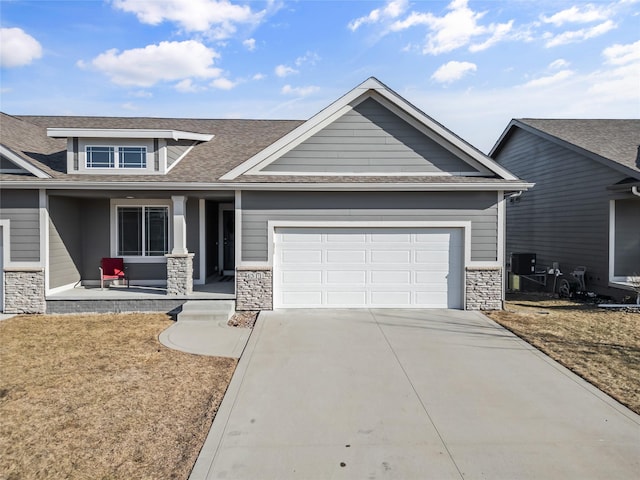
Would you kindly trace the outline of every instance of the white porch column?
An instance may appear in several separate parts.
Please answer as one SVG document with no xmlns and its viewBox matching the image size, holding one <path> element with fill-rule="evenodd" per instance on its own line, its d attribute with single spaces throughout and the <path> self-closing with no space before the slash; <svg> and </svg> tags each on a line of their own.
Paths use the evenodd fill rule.
<svg viewBox="0 0 640 480">
<path fill-rule="evenodd" d="M 173 196 L 171 197 L 173 204 L 173 245 L 172 254 L 188 254 L 186 235 L 186 196 Z"/>
<path fill-rule="evenodd" d="M 186 196 L 172 196 L 173 208 L 173 248 L 171 254 L 165 255 L 167 259 L 167 295 L 187 295 L 193 292 L 193 262 L 194 254 L 188 252 L 187 248 L 186 227 Z"/>
</svg>

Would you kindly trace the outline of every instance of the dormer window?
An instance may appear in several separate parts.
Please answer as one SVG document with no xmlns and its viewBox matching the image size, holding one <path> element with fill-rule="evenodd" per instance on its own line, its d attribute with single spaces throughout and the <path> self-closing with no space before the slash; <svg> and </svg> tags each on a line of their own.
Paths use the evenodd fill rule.
<svg viewBox="0 0 640 480">
<path fill-rule="evenodd" d="M 208 134 L 176 130 L 156 129 L 132 129 L 60 128 L 47 128 L 47 136 L 54 138 L 67 138 L 67 173 L 73 174 L 142 175 L 165 175 L 172 169 L 199 143 L 211 141 L 215 136 Z"/>
<path fill-rule="evenodd" d="M 86 168 L 146 168 L 147 162 L 147 151 L 146 147 L 129 146 L 125 147 L 121 146 L 95 146 L 91 145 L 86 147 Z"/>
</svg>

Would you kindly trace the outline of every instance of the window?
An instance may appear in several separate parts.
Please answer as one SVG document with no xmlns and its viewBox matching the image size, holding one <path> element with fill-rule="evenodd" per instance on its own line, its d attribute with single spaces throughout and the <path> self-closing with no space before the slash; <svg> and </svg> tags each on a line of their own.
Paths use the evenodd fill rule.
<svg viewBox="0 0 640 480">
<path fill-rule="evenodd" d="M 147 151 L 146 147 L 126 147 L 104 146 L 86 146 L 86 168 L 146 168 L 146 163 Z"/>
<path fill-rule="evenodd" d="M 117 256 L 141 256 L 145 257 L 162 256 L 169 253 L 169 208 L 165 206 L 117 206 Z"/>
<path fill-rule="evenodd" d="M 87 146 L 86 149 L 86 164 L 87 168 L 114 168 L 114 159 L 115 147 Z"/>
</svg>

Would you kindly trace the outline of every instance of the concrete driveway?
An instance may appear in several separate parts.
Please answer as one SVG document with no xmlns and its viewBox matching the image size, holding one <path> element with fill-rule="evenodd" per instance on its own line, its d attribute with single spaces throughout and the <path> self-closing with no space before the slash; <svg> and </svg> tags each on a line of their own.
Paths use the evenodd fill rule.
<svg viewBox="0 0 640 480">
<path fill-rule="evenodd" d="M 636 478 L 640 469 L 640 417 L 627 409 L 477 312 L 440 310 L 284 310 L 261 314 L 190 479 L 574 479 Z"/>
</svg>

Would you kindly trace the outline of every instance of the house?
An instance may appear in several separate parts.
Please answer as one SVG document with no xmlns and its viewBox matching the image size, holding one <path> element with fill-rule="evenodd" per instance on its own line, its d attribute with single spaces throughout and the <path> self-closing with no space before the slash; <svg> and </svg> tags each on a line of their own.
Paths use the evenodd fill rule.
<svg viewBox="0 0 640 480">
<path fill-rule="evenodd" d="M 640 120 L 603 120 L 520 119 L 512 120 L 489 154 L 498 163 L 528 182 L 535 182 L 536 187 L 507 203 L 507 252 L 529 252 L 537 254 L 537 265 L 551 267 L 556 261 L 565 276 L 580 266 L 586 267 L 585 281 L 587 290 L 619 299 L 634 294 L 629 291 L 632 277 L 640 275 L 640 161 L 639 153 L 640 137 Z"/>
<path fill-rule="evenodd" d="M 531 187 L 442 126 L 377 80 L 371 77 L 307 121 L 229 120 L 32 116 L 2 116 L 0 235 L 3 252 L 3 307 L 5 312 L 44 312 L 50 296 L 82 284 L 87 287 L 99 285 L 98 263 L 102 257 L 123 257 L 128 266 L 131 285 L 165 286 L 167 295 L 186 299 L 193 289 L 217 274 L 234 275 L 237 310 L 309 307 L 377 307 L 498 309 L 503 299 L 505 196 Z"/>
</svg>

